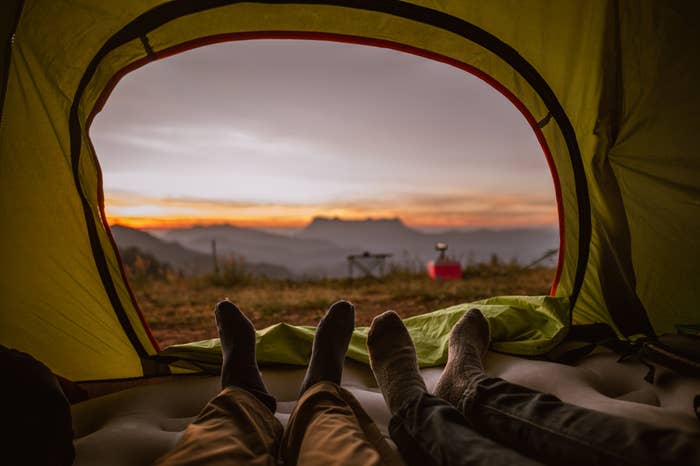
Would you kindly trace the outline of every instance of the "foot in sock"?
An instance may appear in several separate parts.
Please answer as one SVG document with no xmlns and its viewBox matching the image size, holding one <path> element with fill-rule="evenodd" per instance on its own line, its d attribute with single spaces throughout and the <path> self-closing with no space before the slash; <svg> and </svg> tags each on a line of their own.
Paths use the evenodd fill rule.
<svg viewBox="0 0 700 466">
<path fill-rule="evenodd" d="M 236 386 L 243 389 L 267 393 L 267 389 L 264 384 L 256 361 L 255 346 L 255 329 L 251 321 L 230 301 L 224 300 L 217 304 L 215 310 L 216 323 L 221 342 L 223 361 L 221 373 L 221 384 L 223 389 L 229 386 Z"/>
<path fill-rule="evenodd" d="M 426 386 L 418 368 L 416 351 L 412 340 L 406 328 L 398 315 L 393 311 L 387 311 L 373 319 L 369 333 L 367 343 L 371 367 L 379 386 L 392 414 L 396 412 L 405 402 L 426 392 Z"/>
<path fill-rule="evenodd" d="M 490 334 L 488 321 L 478 309 L 470 309 L 457 323 L 450 334 L 448 350 L 448 361 L 435 389 L 435 394 L 456 406 L 462 395 L 475 377 L 484 376 L 483 359 L 490 344 Z"/>
<path fill-rule="evenodd" d="M 300 395 L 313 385 L 321 381 L 329 381 L 340 385 L 345 357 L 354 329 L 355 314 L 353 305 L 346 301 L 339 301 L 332 305 L 318 324 L 312 346 L 312 353 L 305 377 L 302 383 Z"/>
</svg>

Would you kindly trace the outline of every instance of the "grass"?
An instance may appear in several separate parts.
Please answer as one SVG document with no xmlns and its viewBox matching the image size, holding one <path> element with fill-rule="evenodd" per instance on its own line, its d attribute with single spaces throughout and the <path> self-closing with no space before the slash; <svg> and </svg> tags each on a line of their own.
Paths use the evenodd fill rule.
<svg viewBox="0 0 700 466">
<path fill-rule="evenodd" d="M 285 281 L 249 277 L 226 285 L 219 279 L 213 280 L 209 277 L 184 278 L 175 276 L 165 280 L 141 280 L 132 283 L 137 300 L 154 334 L 162 346 L 217 337 L 212 310 L 217 301 L 228 298 L 237 304 L 250 318 L 258 329 L 280 322 L 303 325 L 315 325 L 331 303 L 343 298 L 354 303 L 356 308 L 356 321 L 358 326 L 369 325 L 373 317 L 389 309 L 394 309 L 404 318 L 456 304 L 499 295 L 541 295 L 549 292 L 554 271 L 548 268 L 523 269 L 515 265 L 481 265 L 468 267 L 462 280 L 445 282 L 433 281 L 426 274 L 395 271 L 380 279 L 327 279 L 300 281 Z"/>
</svg>

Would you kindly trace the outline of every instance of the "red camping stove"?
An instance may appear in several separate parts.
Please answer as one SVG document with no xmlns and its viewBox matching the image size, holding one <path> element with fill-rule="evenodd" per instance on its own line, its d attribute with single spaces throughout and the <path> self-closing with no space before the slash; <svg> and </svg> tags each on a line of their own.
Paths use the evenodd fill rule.
<svg viewBox="0 0 700 466">
<path fill-rule="evenodd" d="M 447 249 L 447 243 L 439 242 L 435 244 L 435 249 L 440 252 L 440 254 L 437 260 L 428 262 L 427 267 L 429 276 L 434 280 L 458 280 L 462 278 L 461 264 L 457 261 L 449 259 L 445 253 Z"/>
</svg>

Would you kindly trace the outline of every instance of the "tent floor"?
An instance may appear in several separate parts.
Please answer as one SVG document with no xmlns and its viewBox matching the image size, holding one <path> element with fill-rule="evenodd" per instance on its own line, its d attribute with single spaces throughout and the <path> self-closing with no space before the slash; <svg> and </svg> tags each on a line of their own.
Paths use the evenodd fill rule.
<svg viewBox="0 0 700 466">
<path fill-rule="evenodd" d="M 658 425 L 700 432 L 700 425 L 693 412 L 693 396 L 700 394 L 700 379 L 683 377 L 658 367 L 654 385 L 644 382 L 647 367 L 636 361 L 617 362 L 618 355 L 601 349 L 583 359 L 576 367 L 525 359 L 490 352 L 486 364 L 488 373 L 531 388 L 551 393 L 568 402 L 589 408 Z M 73 406 L 76 453 L 75 466 L 99 465 L 130 466 L 148 465 L 175 445 L 182 432 L 219 388 L 219 378 L 208 376 L 180 376 L 159 384 L 143 385 L 89 400 Z M 347 361 L 342 384 L 356 396 L 384 433 L 389 420 L 389 413 L 368 366 Z M 285 424 L 293 407 L 304 372 L 303 367 L 263 367 L 263 376 L 268 387 L 278 400 L 277 417 Z M 433 388 L 441 373 L 440 367 L 423 369 L 423 374 L 429 389 Z"/>
</svg>

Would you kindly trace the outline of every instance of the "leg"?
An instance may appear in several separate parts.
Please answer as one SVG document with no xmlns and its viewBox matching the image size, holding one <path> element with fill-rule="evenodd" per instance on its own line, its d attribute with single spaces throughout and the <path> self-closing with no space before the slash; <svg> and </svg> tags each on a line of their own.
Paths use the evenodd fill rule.
<svg viewBox="0 0 700 466">
<path fill-rule="evenodd" d="M 389 444 L 372 420 L 351 393 L 332 382 L 322 381 L 309 388 L 300 399 L 289 421 L 283 443 L 283 457 L 287 466 L 297 465 L 352 466 L 403 466 L 400 456 Z"/>
<path fill-rule="evenodd" d="M 645 465 L 700 464 L 700 436 L 629 420 L 565 403 L 553 396 L 528 389 L 485 374 L 481 360 L 489 344 L 488 323 L 479 310 L 470 310 L 456 325 L 450 337 L 448 364 L 436 388 L 436 394 L 456 405 L 476 430 L 501 443 L 508 444 L 525 454 L 549 464 L 586 465 Z"/>
<path fill-rule="evenodd" d="M 258 398 L 273 414 L 276 409 L 276 402 L 273 396 L 269 394 L 260 374 L 256 359 L 255 346 L 255 329 L 251 321 L 230 301 L 225 300 L 217 304 L 215 312 L 216 322 L 222 349 L 222 359 L 221 384 L 223 389 L 229 386 L 236 386 L 244 389 Z"/>
<path fill-rule="evenodd" d="M 231 385 L 210 401 L 199 415 L 187 428 L 175 448 L 156 462 L 156 466 L 212 466 L 257 465 L 276 466 L 276 455 L 283 430 L 282 426 L 267 407 L 248 391 Z"/>
<path fill-rule="evenodd" d="M 275 400 L 267 391 L 259 373 L 255 357 L 255 331 L 251 322 L 230 302 L 223 301 L 218 304 L 215 312 L 217 325 L 221 340 L 223 361 L 221 378 L 223 391 L 206 405 L 195 421 L 189 425 L 174 450 L 158 460 L 155 464 L 159 466 L 202 465 L 276 465 L 276 458 L 283 430 L 282 426 L 274 416 Z"/>
<path fill-rule="evenodd" d="M 415 348 L 405 327 L 396 313 L 390 311 L 374 318 L 368 337 L 368 345 L 371 365 L 383 394 L 393 415 L 390 424 L 390 434 L 407 463 L 411 465 L 439 466 L 476 465 L 480 466 L 503 465 L 535 465 L 540 464 L 482 436 L 472 429 L 459 411 L 447 402 L 428 393 L 418 369 Z"/>
<path fill-rule="evenodd" d="M 351 393 L 340 387 L 343 363 L 354 327 L 354 309 L 350 303 L 341 301 L 332 306 L 319 324 L 315 335 L 310 363 L 302 386 L 300 398 L 290 418 L 283 441 L 282 456 L 287 466 L 299 464 L 308 465 L 386 465 L 390 466 L 402 464 L 398 454 L 387 442 L 379 430 Z"/>
</svg>

